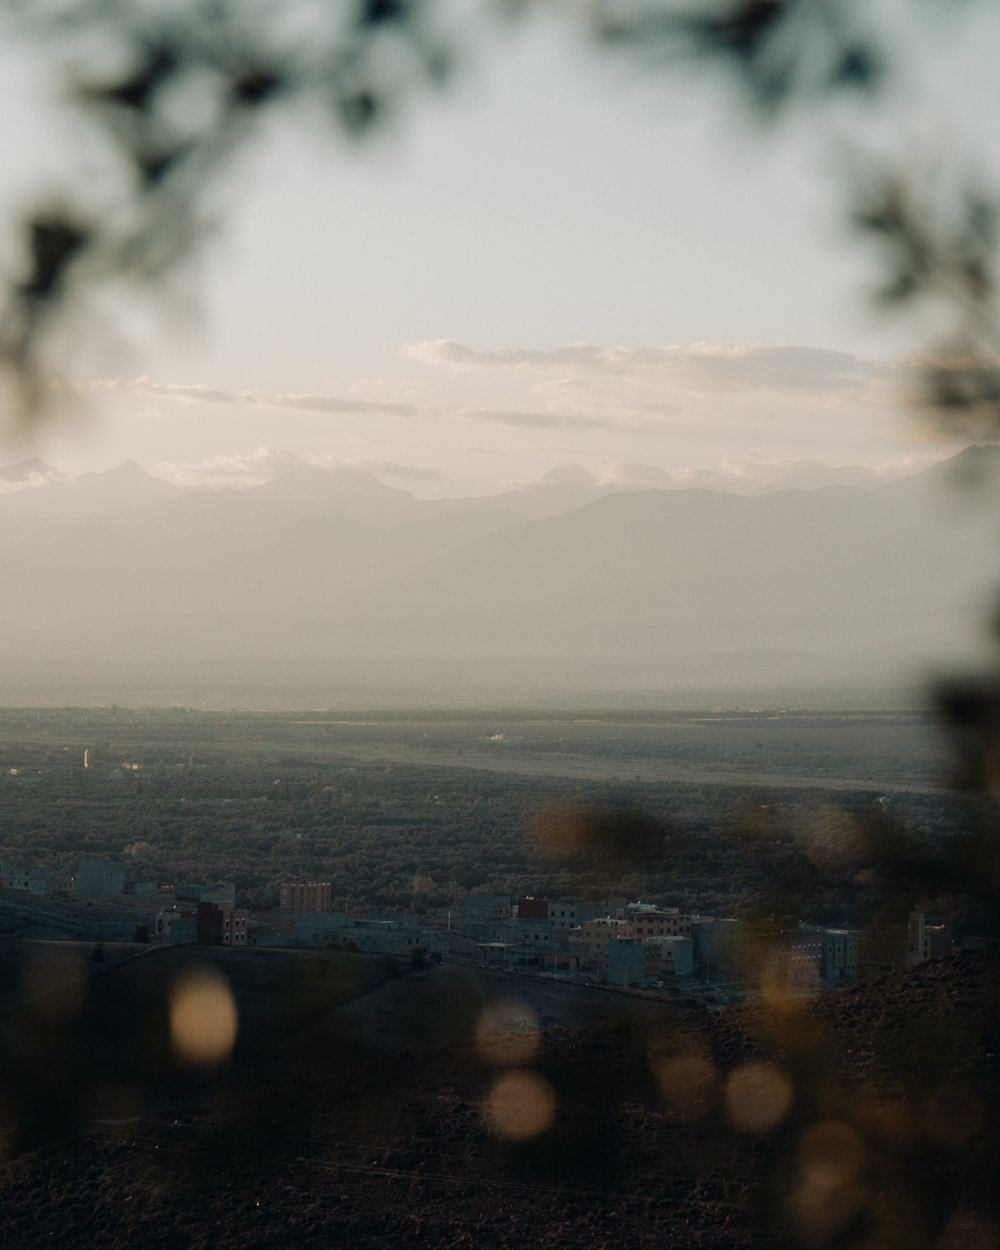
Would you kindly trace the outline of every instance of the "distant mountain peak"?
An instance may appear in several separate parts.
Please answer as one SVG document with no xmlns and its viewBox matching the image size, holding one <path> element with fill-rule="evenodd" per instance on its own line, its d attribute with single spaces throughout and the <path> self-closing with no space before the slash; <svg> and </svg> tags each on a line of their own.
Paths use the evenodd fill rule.
<svg viewBox="0 0 1000 1250">
<path fill-rule="evenodd" d="M 572 462 L 564 462 L 555 466 L 544 475 L 541 480 L 548 483 L 569 484 L 579 484 L 596 485 L 596 480 L 592 474 L 580 465 Z"/>
<path fill-rule="evenodd" d="M 64 480 L 64 475 L 44 461 L 39 457 L 31 457 L 15 464 L 0 468 L 0 481 L 15 483 L 24 483 L 41 478 L 47 481 Z"/>
<path fill-rule="evenodd" d="M 73 481 L 78 483 L 91 482 L 129 482 L 163 481 L 151 474 L 136 461 L 130 458 L 113 467 L 106 470 L 83 473 Z"/>
<path fill-rule="evenodd" d="M 644 485 L 658 485 L 669 486 L 675 484 L 675 477 L 660 467 L 636 463 L 624 463 L 619 465 L 613 479 L 618 484 L 630 485 L 636 483 Z"/>
<path fill-rule="evenodd" d="M 1000 465 L 1000 443 L 987 443 L 980 445 L 970 445 L 948 460 L 940 463 L 950 466 L 952 471 L 961 474 L 967 473 L 975 475 L 995 473 Z"/>
</svg>

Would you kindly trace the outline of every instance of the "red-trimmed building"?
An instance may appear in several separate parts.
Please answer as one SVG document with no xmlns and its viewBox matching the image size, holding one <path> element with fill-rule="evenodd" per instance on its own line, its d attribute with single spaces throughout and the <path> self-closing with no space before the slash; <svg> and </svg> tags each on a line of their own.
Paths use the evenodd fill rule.
<svg viewBox="0 0 1000 1250">
<path fill-rule="evenodd" d="M 322 914 L 332 912 L 332 886 L 330 882 L 310 881 L 303 877 L 283 882 L 280 888 L 280 909 L 297 914 Z"/>
<path fill-rule="evenodd" d="M 237 946 L 245 946 L 247 942 L 246 914 L 235 910 L 230 904 L 202 900 L 197 904 L 197 940 L 199 944 Z"/>
</svg>

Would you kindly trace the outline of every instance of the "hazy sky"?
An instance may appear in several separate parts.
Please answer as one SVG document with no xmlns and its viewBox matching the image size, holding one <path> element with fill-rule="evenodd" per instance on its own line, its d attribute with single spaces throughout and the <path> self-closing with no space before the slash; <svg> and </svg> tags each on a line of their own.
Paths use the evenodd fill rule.
<svg viewBox="0 0 1000 1250">
<path fill-rule="evenodd" d="M 623 465 L 648 465 L 669 471 L 787 458 L 877 466 L 946 452 L 925 442 L 898 400 L 908 374 L 900 356 L 924 346 L 924 328 L 882 323 L 864 303 L 871 258 L 841 227 L 835 152 L 845 133 L 879 144 L 898 127 L 912 142 L 950 150 L 961 140 L 987 160 L 1000 92 L 994 71 L 997 21 L 983 18 L 956 41 L 933 30 L 934 57 L 908 56 L 908 80 L 889 110 L 894 125 L 874 121 L 863 109 L 841 109 L 833 125 L 804 120 L 774 136 L 740 123 L 732 95 L 717 83 L 639 81 L 627 67 L 540 20 L 515 35 L 479 39 L 468 73 L 440 99 L 420 101 L 397 128 L 362 152 L 288 124 L 229 183 L 230 222 L 205 257 L 198 280 L 202 313 L 156 324 L 135 315 L 128 349 L 94 351 L 75 376 L 90 412 L 81 428 L 49 428 L 30 448 L 6 439 L 0 462 L 36 453 L 68 472 L 106 467 L 128 457 L 179 481 L 238 481 L 266 470 L 266 448 L 368 466 L 391 482 L 424 494 L 476 493 L 536 477 L 563 460 L 613 474 Z M 21 187 L 46 167 L 39 123 L 7 110 L 0 131 L 6 152 L 19 150 Z"/>
</svg>

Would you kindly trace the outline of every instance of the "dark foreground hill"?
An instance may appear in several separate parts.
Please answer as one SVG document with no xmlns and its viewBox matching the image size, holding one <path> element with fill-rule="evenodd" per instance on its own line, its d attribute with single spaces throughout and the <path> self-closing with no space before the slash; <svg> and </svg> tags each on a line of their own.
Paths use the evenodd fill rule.
<svg viewBox="0 0 1000 1250">
<path fill-rule="evenodd" d="M 872 1250 L 983 1250 L 997 1244 L 998 1215 L 991 1195 L 997 1152 L 999 959 L 996 950 L 964 955 L 813 1001 L 772 998 L 747 1009 L 708 1013 L 629 996 L 448 965 L 402 972 L 377 959 L 336 953 L 218 952 L 207 964 L 230 982 L 240 1014 L 239 1040 L 225 1069 L 187 1070 L 169 1056 L 166 1002 L 195 953 L 169 949 L 132 959 L 123 947 L 89 970 L 76 1010 L 64 1010 L 72 979 L 65 971 L 57 999 L 24 991 L 41 947 L 5 950 L 1 1096 L 8 1162 L 0 1175 L 0 1216 L 4 1247 L 285 1246 L 839 1247 Z"/>
</svg>

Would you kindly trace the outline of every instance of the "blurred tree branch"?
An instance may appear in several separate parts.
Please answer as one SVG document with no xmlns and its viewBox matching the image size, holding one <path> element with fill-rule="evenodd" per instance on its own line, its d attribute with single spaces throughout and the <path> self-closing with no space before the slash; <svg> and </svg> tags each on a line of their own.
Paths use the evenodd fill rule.
<svg viewBox="0 0 1000 1250">
<path fill-rule="evenodd" d="M 115 174 L 99 193 L 76 184 L 72 172 L 60 197 L 42 199 L 20 224 L 21 270 L 8 278 L 0 307 L 0 361 L 18 417 L 29 422 L 44 415 L 50 381 L 60 373 L 58 332 L 86 322 L 91 295 L 117 281 L 152 296 L 196 254 L 222 209 L 210 210 L 216 185 L 238 154 L 255 145 L 272 115 L 317 104 L 333 131 L 359 142 L 408 109 L 417 92 L 445 84 L 462 53 L 449 29 L 449 7 L 441 0 L 298 0 L 278 6 L 259 0 L 183 0 L 175 4 L 105 0 L 2 0 L 0 17 L 13 36 L 41 47 L 72 111 L 85 118 L 110 157 Z M 683 69 L 713 73 L 736 85 L 751 114 L 768 126 L 845 96 L 876 102 L 896 69 L 893 24 L 939 6 L 928 0 L 895 11 L 858 0 L 589 0 L 479 0 L 479 15 L 525 21 L 544 9 L 577 26 L 628 66 L 661 76 Z M 953 329 L 929 354 L 918 404 L 934 412 L 947 429 L 985 438 L 995 432 L 998 387 L 995 288 L 996 213 L 992 195 L 970 180 L 947 198 L 934 194 L 937 170 L 921 174 L 902 157 L 896 164 L 860 162 L 847 188 L 848 218 L 857 231 L 877 243 L 882 278 L 876 285 L 879 301 L 901 309 L 931 299 L 951 309 Z"/>
<path fill-rule="evenodd" d="M 435 24 L 439 6 L 432 0 L 359 0 L 341 5 L 299 3 L 278 7 L 250 0 L 194 0 L 177 4 L 128 4 L 95 0 L 28 5 L 8 0 L 4 14 L 13 32 L 44 46 L 65 86 L 68 105 L 89 122 L 112 158 L 115 178 L 97 199 L 71 181 L 58 201 L 42 201 L 21 225 L 22 271 L 6 284 L 0 320 L 0 358 L 22 420 L 44 415 L 48 382 L 59 369 L 51 351 L 56 328 L 82 316 L 91 292 L 120 279 L 155 297 L 157 285 L 195 255 L 212 221 L 209 208 L 216 183 L 240 152 L 259 140 L 269 115 L 305 102 L 319 105 L 336 131 L 360 140 L 402 108 L 417 86 L 440 84 L 447 78 L 452 60 L 450 45 Z"/>
</svg>

